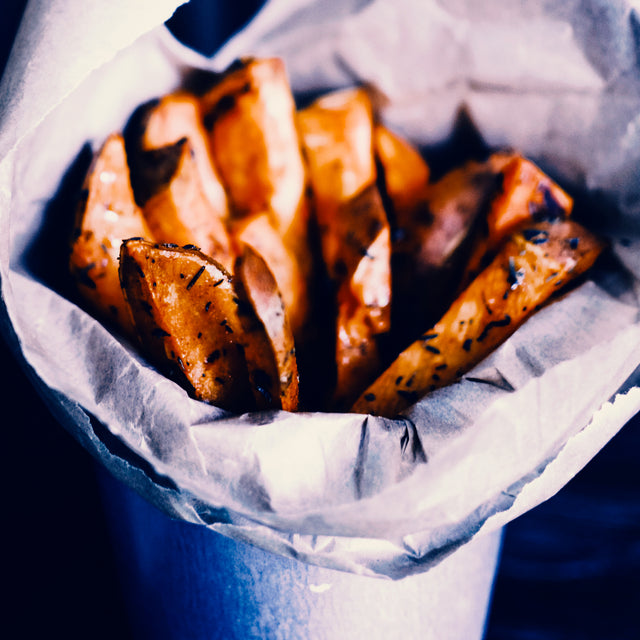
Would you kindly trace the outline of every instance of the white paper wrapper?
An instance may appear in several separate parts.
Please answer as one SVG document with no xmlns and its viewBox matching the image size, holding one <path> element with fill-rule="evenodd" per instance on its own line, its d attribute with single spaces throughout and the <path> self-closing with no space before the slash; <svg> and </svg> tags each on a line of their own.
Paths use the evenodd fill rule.
<svg viewBox="0 0 640 640">
<path fill-rule="evenodd" d="M 357 573 L 398 578 L 430 568 L 476 535 L 495 529 L 557 492 L 640 408 L 637 367 L 640 363 L 640 116 L 639 15 L 630 2 L 527 2 L 514 4 L 404 0 L 297 2 L 274 0 L 210 61 L 179 45 L 162 25 L 178 1 L 114 2 L 105 7 L 66 2 L 31 2 L 0 91 L 0 268 L 6 327 L 37 376 L 37 383 L 65 426 L 113 473 L 169 514 L 307 562 Z M 396 421 L 355 415 L 264 413 L 237 417 L 194 400 L 57 291 L 37 258 L 60 211 L 55 208 L 66 174 L 87 143 L 98 146 L 110 131 L 121 129 L 137 104 L 177 87 L 187 66 L 222 69 L 239 55 L 282 55 L 295 92 L 334 88 L 362 80 L 373 83 L 390 100 L 382 116 L 420 145 L 438 144 L 449 135 L 456 113 L 464 104 L 488 144 L 514 146 L 599 206 L 592 222 L 613 240 L 615 256 L 569 295 L 541 311 L 460 383 L 435 392 Z"/>
</svg>

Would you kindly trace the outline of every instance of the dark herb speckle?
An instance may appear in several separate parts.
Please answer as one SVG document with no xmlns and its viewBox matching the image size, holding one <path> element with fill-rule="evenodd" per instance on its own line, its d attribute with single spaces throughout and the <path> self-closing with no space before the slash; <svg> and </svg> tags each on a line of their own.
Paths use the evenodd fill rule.
<svg viewBox="0 0 640 640">
<path fill-rule="evenodd" d="M 511 322 L 511 318 L 508 314 L 503 319 L 489 322 L 485 327 L 480 335 L 477 339 L 478 343 L 479 342 L 483 341 L 487 336 L 490 330 L 497 327 L 501 327 L 508 326 Z"/>
</svg>

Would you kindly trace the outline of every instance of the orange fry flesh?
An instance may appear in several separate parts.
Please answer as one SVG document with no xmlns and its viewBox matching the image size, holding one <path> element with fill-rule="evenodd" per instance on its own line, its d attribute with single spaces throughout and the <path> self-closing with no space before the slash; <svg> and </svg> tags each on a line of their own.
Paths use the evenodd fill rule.
<svg viewBox="0 0 640 640">
<path fill-rule="evenodd" d="M 217 84 L 201 97 L 201 108 L 208 132 L 212 154 L 230 199 L 232 215 L 239 217 L 269 211 L 277 228 L 283 235 L 304 213 L 305 172 L 295 122 L 295 105 L 283 61 L 277 58 L 246 59 L 228 71 Z"/>
<path fill-rule="evenodd" d="M 122 239 L 139 235 L 151 239 L 152 235 L 141 211 L 136 204 L 131 186 L 123 139 L 120 134 L 111 134 L 95 155 L 84 182 L 84 193 L 86 197 L 78 206 L 75 232 L 70 259 L 70 271 L 77 282 L 79 292 L 91 307 L 102 317 L 115 322 L 128 335 L 133 335 L 133 325 L 120 286 L 118 274 L 118 258 Z"/>
<path fill-rule="evenodd" d="M 430 175 L 430 168 L 417 149 L 402 137 L 383 125 L 377 123 L 374 128 L 374 147 L 376 156 L 383 168 L 385 187 L 387 194 L 391 200 L 395 210 L 411 207 L 428 183 Z"/>
<path fill-rule="evenodd" d="M 390 228 L 376 181 L 377 177 L 373 149 L 373 113 L 368 95 L 364 89 L 348 89 L 325 95 L 298 113 L 298 123 L 309 171 L 309 178 L 320 236 L 321 250 L 328 275 L 335 284 L 337 309 L 335 362 L 337 367 L 336 406 L 349 404 L 362 386 L 377 373 L 380 362 L 375 335 L 389 331 L 391 296 L 391 247 Z"/>
<path fill-rule="evenodd" d="M 197 246 L 206 254 L 220 262 L 228 270 L 233 269 L 233 259 L 230 240 L 224 223 L 212 206 L 203 189 L 201 175 L 198 169 L 191 145 L 188 139 L 183 139 L 176 144 L 179 148 L 179 157 L 175 172 L 165 184 L 143 206 L 144 215 L 155 239 L 160 242 Z"/>
<path fill-rule="evenodd" d="M 207 133 L 202 122 L 198 97 L 185 92 L 178 92 L 164 96 L 148 105 L 143 117 L 142 132 L 139 144 L 142 151 L 156 150 L 173 145 L 185 138 L 189 141 L 194 164 L 205 194 L 212 208 L 213 214 L 222 219 L 227 217 L 227 197 L 212 160 Z"/>
</svg>

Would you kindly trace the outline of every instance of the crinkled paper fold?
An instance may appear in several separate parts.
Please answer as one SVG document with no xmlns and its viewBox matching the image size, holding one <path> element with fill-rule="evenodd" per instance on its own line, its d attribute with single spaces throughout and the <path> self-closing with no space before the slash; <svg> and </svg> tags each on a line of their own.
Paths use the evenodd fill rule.
<svg viewBox="0 0 640 640">
<path fill-rule="evenodd" d="M 165 2 L 109 3 L 108 13 L 99 3 L 31 2 L 0 91 L 0 257 L 4 328 L 18 346 L 60 421 L 113 473 L 168 514 L 307 562 L 364 574 L 397 578 L 427 569 L 474 536 L 495 529 L 557 492 L 639 410 L 640 293 L 640 13 L 626 2 L 493 3 L 404 0 L 298 2 L 272 1 L 210 61 L 176 43 L 162 23 L 179 3 Z M 585 283 L 541 311 L 460 382 L 431 394 L 396 421 L 359 415 L 273 412 L 235 416 L 194 400 L 64 296 L 49 278 L 45 256 L 55 256 L 55 222 L 65 185 L 79 157 L 123 125 L 138 103 L 176 88 L 190 66 L 221 70 L 238 55 L 282 55 L 295 93 L 330 89 L 365 80 L 386 96 L 383 119 L 422 146 L 439 144 L 449 136 L 463 107 L 490 146 L 514 146 L 592 203 L 591 222 L 612 240 L 612 254 Z"/>
</svg>

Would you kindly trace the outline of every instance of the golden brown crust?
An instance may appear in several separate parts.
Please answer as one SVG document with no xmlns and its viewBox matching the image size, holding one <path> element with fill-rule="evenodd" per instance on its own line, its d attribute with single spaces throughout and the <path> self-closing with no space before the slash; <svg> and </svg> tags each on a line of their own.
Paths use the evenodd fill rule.
<svg viewBox="0 0 640 640">
<path fill-rule="evenodd" d="M 460 286 L 464 287 L 480 270 L 506 237 L 522 224 L 535 220 L 565 218 L 571 214 L 574 200 L 556 183 L 532 162 L 519 154 L 511 152 L 498 152 L 491 155 L 486 165 L 500 180 L 500 188 L 491 203 L 486 216 L 486 222 L 475 240 Z"/>
<path fill-rule="evenodd" d="M 603 248 L 603 243 L 575 222 L 569 220 L 533 224 L 512 235 L 489 266 L 479 274 L 453 304 L 439 322 L 401 353 L 388 369 L 363 393 L 353 406 L 352 411 L 393 417 L 431 391 L 454 381 L 476 364 L 515 331 L 517 327 L 553 294 L 591 266 Z"/>
<path fill-rule="evenodd" d="M 132 311 L 138 336 L 145 351 L 157 366 L 166 371 L 172 365 L 182 372 L 196 398 L 230 410 L 242 411 L 247 408 L 248 376 L 243 350 L 243 327 L 238 315 L 239 302 L 232 285 L 230 276 L 219 263 L 197 250 L 133 239 L 123 242 L 120 255 L 120 277 L 124 293 Z"/>
</svg>

